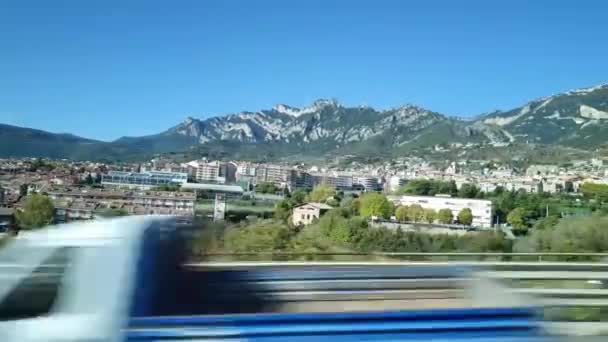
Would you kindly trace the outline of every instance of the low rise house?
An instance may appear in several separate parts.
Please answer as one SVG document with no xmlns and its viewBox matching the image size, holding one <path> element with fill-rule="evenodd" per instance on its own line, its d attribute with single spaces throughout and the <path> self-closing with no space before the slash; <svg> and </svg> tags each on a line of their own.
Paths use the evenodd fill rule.
<svg viewBox="0 0 608 342">
<path fill-rule="evenodd" d="M 295 225 L 307 225 L 312 223 L 315 219 L 319 219 L 321 215 L 333 208 L 327 204 L 321 203 L 312 202 L 310 203 L 305 203 L 294 207 L 292 215 L 292 223 Z"/>
</svg>

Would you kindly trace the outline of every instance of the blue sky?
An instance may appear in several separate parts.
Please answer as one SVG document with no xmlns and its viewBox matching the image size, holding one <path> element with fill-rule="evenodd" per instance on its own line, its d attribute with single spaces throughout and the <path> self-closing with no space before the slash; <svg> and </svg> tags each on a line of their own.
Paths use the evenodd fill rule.
<svg viewBox="0 0 608 342">
<path fill-rule="evenodd" d="M 451 115 L 467 116 L 498 109 L 509 109 L 534 98 L 575 88 L 591 86 L 608 80 L 608 27 L 606 23 L 608 1 L 453 0 L 387 1 L 382 0 L 222 1 L 205 0 L 189 1 L 57 1 L 1 0 L 0 5 L 0 122 L 108 140 L 120 137 L 157 133 L 182 121 L 186 116 L 205 117 L 246 110 L 269 108 L 278 102 L 302 107 L 317 98 L 335 98 L 347 105 L 368 105 L 385 108 L 411 103 Z"/>
</svg>

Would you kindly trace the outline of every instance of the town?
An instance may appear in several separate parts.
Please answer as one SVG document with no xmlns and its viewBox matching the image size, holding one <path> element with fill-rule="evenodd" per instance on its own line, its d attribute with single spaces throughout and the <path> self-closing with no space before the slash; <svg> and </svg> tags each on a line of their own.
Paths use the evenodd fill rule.
<svg viewBox="0 0 608 342">
<path fill-rule="evenodd" d="M 608 159 L 596 159 L 576 161 L 566 165 L 531 165 L 522 170 L 494 163 L 448 162 L 445 167 L 438 167 L 419 158 L 406 158 L 386 164 L 366 165 L 355 164 L 345 167 L 296 164 L 274 164 L 200 159 L 187 162 L 177 162 L 161 157 L 143 163 L 110 163 L 36 159 L 0 159 L 0 227 L 3 231 L 29 225 L 16 219 L 19 212 L 26 209 L 28 199 L 37 194 L 46 196 L 52 203 L 53 216 L 48 223 L 58 223 L 112 216 L 135 215 L 163 215 L 212 217 L 220 221 L 235 208 L 244 209 L 245 213 L 265 217 L 272 216 L 278 203 L 297 191 L 309 192 L 317 186 L 328 186 L 344 195 L 357 197 L 364 193 L 384 193 L 395 208 L 416 206 L 436 213 L 448 209 L 451 215 L 441 220 L 438 214 L 426 219 L 395 210 L 385 216 L 388 221 L 415 221 L 472 228 L 483 229 L 512 224 L 506 220 L 509 213 L 502 213 L 489 196 L 483 196 L 498 191 L 536 194 L 563 195 L 572 199 L 572 203 L 580 202 L 585 196 L 585 187 L 608 185 Z M 309 224 L 326 210 L 339 205 L 321 197 L 320 202 L 293 209 L 292 223 L 297 224 Z M 471 211 L 472 219 L 461 223 L 458 216 L 464 208 Z M 565 210 L 561 208 L 559 215 L 581 214 L 581 209 Z M 305 209 L 313 212 L 312 216 L 300 213 Z M 446 185 L 433 190 L 433 183 Z"/>
</svg>

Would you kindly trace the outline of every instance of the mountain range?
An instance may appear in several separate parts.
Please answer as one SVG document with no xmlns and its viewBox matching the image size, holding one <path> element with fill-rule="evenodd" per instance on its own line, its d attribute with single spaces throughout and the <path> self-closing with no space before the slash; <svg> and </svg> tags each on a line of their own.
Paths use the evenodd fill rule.
<svg viewBox="0 0 608 342">
<path fill-rule="evenodd" d="M 184 151 L 233 157 L 245 157 L 261 153 L 271 158 L 290 156 L 321 156 L 327 154 L 345 154 L 396 155 L 417 148 L 450 143 L 479 143 L 500 146 L 515 143 L 561 145 L 588 149 L 606 144 L 608 135 L 608 83 L 589 88 L 574 90 L 532 101 L 520 107 L 505 111 L 498 111 L 467 119 L 455 118 L 413 105 L 381 110 L 366 106 L 353 107 L 343 106 L 335 100 L 320 99 L 304 109 L 281 104 L 267 110 L 238 113 L 204 119 L 188 118 L 166 131 L 153 135 L 138 137 L 124 137 L 111 142 L 105 142 L 83 138 L 69 134 L 58 134 L 37 130 L 0 124 L 0 157 L 40 157 L 82 159 L 119 159 L 163 153 Z"/>
</svg>

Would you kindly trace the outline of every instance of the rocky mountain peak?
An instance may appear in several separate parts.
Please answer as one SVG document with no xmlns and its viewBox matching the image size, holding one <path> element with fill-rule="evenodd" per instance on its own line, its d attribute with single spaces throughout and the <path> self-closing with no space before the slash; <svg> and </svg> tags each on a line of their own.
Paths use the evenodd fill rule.
<svg viewBox="0 0 608 342">
<path fill-rule="evenodd" d="M 306 114 L 315 113 L 323 110 L 327 108 L 338 108 L 340 105 L 337 100 L 333 99 L 317 99 L 310 105 L 301 109 L 296 107 L 289 106 L 284 104 L 279 104 L 273 107 L 273 110 L 280 113 L 294 117 L 298 117 Z"/>
</svg>

